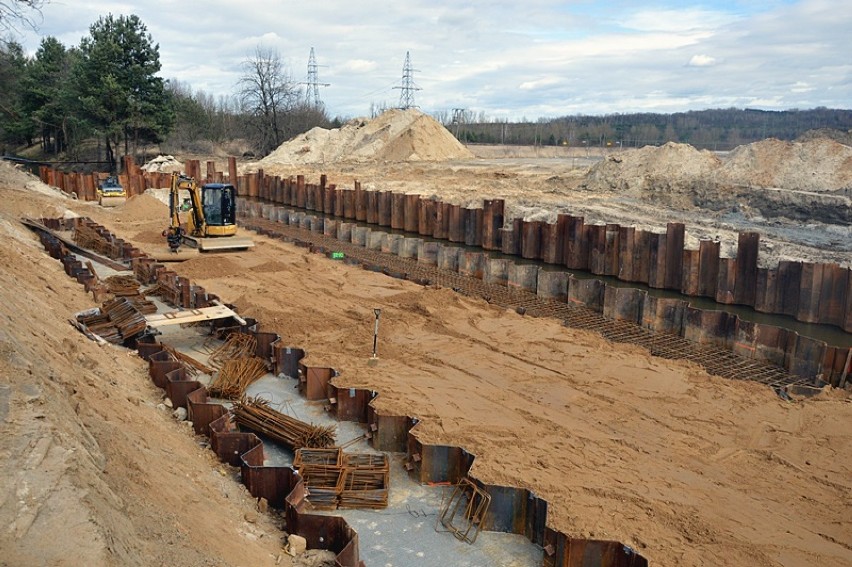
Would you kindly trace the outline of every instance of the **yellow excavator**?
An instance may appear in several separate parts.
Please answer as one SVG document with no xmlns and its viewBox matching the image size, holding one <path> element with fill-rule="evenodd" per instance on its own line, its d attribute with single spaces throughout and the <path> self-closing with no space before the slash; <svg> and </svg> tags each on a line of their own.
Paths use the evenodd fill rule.
<svg viewBox="0 0 852 567">
<path fill-rule="evenodd" d="M 169 203 L 170 207 L 170 226 L 164 231 L 170 250 L 177 253 L 183 243 L 204 251 L 243 250 L 254 246 L 253 240 L 245 237 L 237 237 L 236 212 L 236 190 L 232 184 L 210 183 L 199 186 L 194 178 L 178 173 L 172 173 Z M 181 224 L 180 211 L 189 211 L 186 225 Z M 181 191 L 189 193 L 182 199 Z"/>
</svg>

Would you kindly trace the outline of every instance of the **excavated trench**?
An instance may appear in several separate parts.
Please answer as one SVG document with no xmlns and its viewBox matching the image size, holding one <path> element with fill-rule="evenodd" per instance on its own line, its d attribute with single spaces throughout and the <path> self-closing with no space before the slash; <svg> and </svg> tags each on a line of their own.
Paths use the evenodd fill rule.
<svg viewBox="0 0 852 567">
<path fill-rule="evenodd" d="M 561 317 L 569 325 L 602 330 L 607 338 L 644 345 L 659 356 L 690 359 L 704 365 L 710 372 L 737 379 L 754 379 L 778 389 L 789 385 L 841 385 L 852 367 L 852 270 L 836 264 L 782 261 L 774 268 L 758 267 L 759 233 L 747 232 L 739 235 L 736 258 L 720 258 L 720 241 L 701 241 L 698 250 L 685 249 L 685 225 L 671 222 L 661 235 L 627 226 L 585 224 L 583 218 L 561 213 L 555 223 L 504 218 L 503 200 L 486 200 L 481 208 L 468 208 L 411 194 L 362 190 L 357 180 L 352 190 L 327 184 L 324 174 L 318 184 L 306 183 L 304 176 L 282 178 L 256 173 L 238 176 L 235 157 L 229 159 L 227 176 L 208 161 L 205 176 L 197 159 L 186 162 L 186 174 L 211 181 L 236 181 L 241 216 L 257 228 L 328 251 L 347 249 L 348 259 L 392 275 L 448 287 L 533 314 Z M 40 169 L 41 180 L 86 199 L 93 199 L 96 176 Z M 122 181 L 131 195 L 167 185 L 167 174 L 143 173 L 127 158 Z"/>
<path fill-rule="evenodd" d="M 256 356 L 266 361 L 271 374 L 257 387 L 266 392 L 294 390 L 307 402 L 320 402 L 326 412 L 337 421 L 361 424 L 370 451 L 394 454 L 391 481 L 399 483 L 403 496 L 390 511 L 404 511 L 412 525 L 384 538 L 380 526 L 397 524 L 393 516 L 376 519 L 355 511 L 346 516 L 318 512 L 311 507 L 311 488 L 296 467 L 254 432 L 239 428 L 225 405 L 211 398 L 204 383 L 191 373 L 188 363 L 166 341 L 187 341 L 164 333 L 160 340 L 138 332 L 141 313 L 124 312 L 116 323 L 118 339 L 148 361 L 151 380 L 164 391 L 175 408 L 185 408 L 196 434 L 209 436 L 211 448 L 222 461 L 239 468 L 239 479 L 256 499 L 263 499 L 286 518 L 287 531 L 305 536 L 309 548 L 332 550 L 340 567 L 358 567 L 365 564 L 361 557 L 368 554 L 373 562 L 387 561 L 388 554 L 372 553 L 386 546 L 403 546 L 394 560 L 404 564 L 407 552 L 427 559 L 426 564 L 451 564 L 463 559 L 469 564 L 494 564 L 495 557 L 510 558 L 518 564 L 540 564 L 546 567 L 639 567 L 649 564 L 643 556 L 621 542 L 575 538 L 547 527 L 548 502 L 527 489 L 487 484 L 468 474 L 476 457 L 461 447 L 428 444 L 418 440 L 416 417 L 381 413 L 372 403 L 382 392 L 353 388 L 338 388 L 333 381 L 339 370 L 305 364 L 305 349 L 283 344 L 276 333 L 260 332 L 257 320 L 220 319 L 209 324 L 210 333 L 223 337 L 238 334 L 253 338 Z M 155 285 L 163 303 L 185 310 L 198 311 L 219 303 L 219 298 L 173 272 L 91 220 L 77 218 L 28 221 L 26 225 L 37 231 L 48 253 L 62 262 L 66 273 L 98 296 L 99 289 L 96 277 L 79 255 L 104 265 L 131 270 L 141 285 Z M 419 512 L 435 503 L 436 493 L 425 488 L 433 485 L 468 486 L 471 503 L 487 497 L 488 507 L 468 507 L 446 528 L 466 535 L 470 529 L 483 530 L 482 539 L 465 544 L 445 533 L 432 534 L 418 545 L 419 535 L 431 531 Z M 84 228 L 98 236 L 97 252 L 79 247 L 74 250 L 53 231 Z M 524 544 L 515 539 L 505 542 L 486 532 L 517 534 L 530 543 Z M 372 533 L 362 539 L 352 524 Z M 360 552 L 368 540 L 371 552 Z M 315 499 L 322 491 L 314 488 Z M 308 411 L 307 405 L 297 411 Z"/>
</svg>

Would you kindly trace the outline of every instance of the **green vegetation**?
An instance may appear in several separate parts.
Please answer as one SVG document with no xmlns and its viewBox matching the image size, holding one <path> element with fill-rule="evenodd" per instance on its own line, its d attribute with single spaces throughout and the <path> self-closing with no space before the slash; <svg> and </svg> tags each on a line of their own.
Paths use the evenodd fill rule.
<svg viewBox="0 0 852 567">
<path fill-rule="evenodd" d="M 83 142 L 93 137 L 105 143 L 105 157 L 114 169 L 121 144 L 125 153 L 135 150 L 141 143 L 161 142 L 174 123 L 174 113 L 162 79 L 154 76 L 160 69 L 158 45 L 154 43 L 140 19 L 135 15 L 114 17 L 110 15 L 101 18 L 89 28 L 90 35 L 82 40 L 79 47 L 67 49 L 54 37 L 44 37 L 34 57 L 26 58 L 19 44 L 12 42 L 0 46 L 0 73 L 10 88 L 0 114 L 0 134 L 4 143 L 11 146 L 32 145 L 37 139 L 44 153 L 55 155 L 68 151 L 74 157 Z"/>
<path fill-rule="evenodd" d="M 277 51 L 258 48 L 254 58 L 247 60 L 239 96 L 213 97 L 176 80 L 166 81 L 156 75 L 160 70 L 159 48 L 138 15 L 118 16 L 108 15 L 93 23 L 78 47 L 65 48 L 55 37 L 45 37 L 34 56 L 28 57 L 15 41 L 0 42 L 0 149 L 4 155 L 38 143 L 39 154 L 48 157 L 63 156 L 72 160 L 87 159 L 106 162 L 115 171 L 119 154 L 137 155 L 154 144 L 162 150 L 210 153 L 215 145 L 239 139 L 250 152 L 267 153 L 283 141 L 315 126 L 332 126 L 323 109 L 308 105 L 282 64 Z"/>
</svg>

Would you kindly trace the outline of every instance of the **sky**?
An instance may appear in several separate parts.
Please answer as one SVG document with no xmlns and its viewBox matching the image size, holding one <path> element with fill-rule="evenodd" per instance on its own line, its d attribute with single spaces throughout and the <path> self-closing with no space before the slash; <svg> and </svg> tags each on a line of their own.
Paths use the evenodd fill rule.
<svg viewBox="0 0 852 567">
<path fill-rule="evenodd" d="M 415 85 L 414 102 L 425 112 L 433 114 L 459 108 L 494 119 L 511 121 L 578 114 L 594 115 L 635 112 L 671 112 L 730 107 L 775 110 L 818 107 L 852 108 L 852 0 L 595 1 L 577 0 L 423 0 L 327 0 L 308 2 L 261 0 L 137 0 L 132 3 L 103 0 L 49 0 L 36 18 L 37 32 L 19 27 L 18 39 L 32 55 L 43 36 L 54 36 L 67 46 L 77 45 L 100 15 L 138 14 L 159 47 L 163 79 L 176 79 L 216 97 L 235 93 L 246 62 L 259 46 L 278 51 L 294 82 L 306 81 L 310 49 L 314 47 L 320 82 L 331 84 L 319 90 L 329 116 L 349 118 L 369 115 L 373 105 L 392 107 L 399 105 L 405 55 L 409 52 Z"/>
</svg>

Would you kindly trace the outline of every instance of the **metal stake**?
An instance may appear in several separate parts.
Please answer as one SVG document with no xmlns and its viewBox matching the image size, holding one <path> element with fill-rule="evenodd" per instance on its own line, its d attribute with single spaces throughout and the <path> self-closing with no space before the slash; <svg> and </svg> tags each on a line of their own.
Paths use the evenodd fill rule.
<svg viewBox="0 0 852 567">
<path fill-rule="evenodd" d="M 379 325 L 379 321 L 381 313 L 381 309 L 377 308 L 374 308 L 375 321 L 374 330 L 373 344 L 372 355 L 368 362 L 370 366 L 377 364 L 378 360 L 377 353 L 377 344 Z"/>
</svg>

